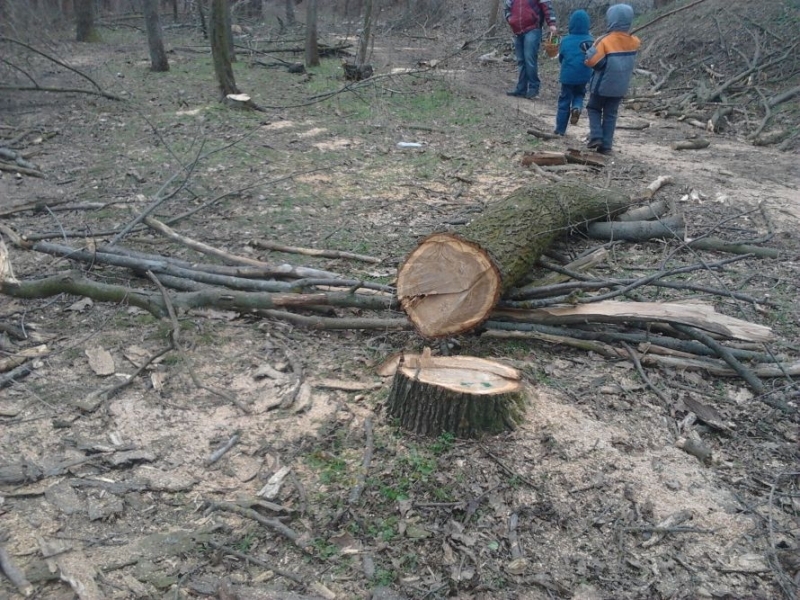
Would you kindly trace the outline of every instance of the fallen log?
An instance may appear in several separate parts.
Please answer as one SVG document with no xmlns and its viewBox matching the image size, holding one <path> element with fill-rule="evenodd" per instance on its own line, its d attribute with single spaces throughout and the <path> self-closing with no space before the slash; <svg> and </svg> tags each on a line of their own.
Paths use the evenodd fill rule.
<svg viewBox="0 0 800 600">
<path fill-rule="evenodd" d="M 497 362 L 469 356 L 446 357 L 432 356 L 427 349 L 422 355 L 406 355 L 396 371 L 386 406 L 389 415 L 399 420 L 401 426 L 420 435 L 437 436 L 447 431 L 460 438 L 476 438 L 515 428 L 524 415 L 524 402 L 520 374 L 517 370 Z"/>
<path fill-rule="evenodd" d="M 628 207 L 632 201 L 623 192 L 593 188 L 582 184 L 562 183 L 524 188 L 486 208 L 482 214 L 458 233 L 436 233 L 425 238 L 411 252 L 398 270 L 397 289 L 398 300 L 420 335 L 431 338 L 450 336 L 469 331 L 487 318 L 500 296 L 523 278 L 556 237 L 566 230 L 615 213 Z"/>
</svg>

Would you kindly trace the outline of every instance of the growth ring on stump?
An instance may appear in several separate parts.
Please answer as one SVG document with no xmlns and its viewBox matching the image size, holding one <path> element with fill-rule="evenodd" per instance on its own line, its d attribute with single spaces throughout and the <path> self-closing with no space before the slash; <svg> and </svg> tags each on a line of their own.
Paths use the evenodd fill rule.
<svg viewBox="0 0 800 600">
<path fill-rule="evenodd" d="M 397 369 L 387 403 L 387 413 L 398 420 L 402 427 L 421 435 L 437 436 L 447 431 L 460 438 L 475 438 L 515 428 L 522 419 L 524 411 L 524 394 L 519 371 L 497 362 L 471 356 L 437 357 L 424 355 L 405 355 L 403 362 Z"/>
</svg>

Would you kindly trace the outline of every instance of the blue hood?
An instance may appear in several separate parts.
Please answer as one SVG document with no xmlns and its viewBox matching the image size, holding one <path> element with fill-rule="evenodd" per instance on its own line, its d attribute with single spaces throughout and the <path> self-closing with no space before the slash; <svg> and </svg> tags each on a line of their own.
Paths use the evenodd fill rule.
<svg viewBox="0 0 800 600">
<path fill-rule="evenodd" d="M 630 5 L 624 4 L 611 5 L 606 14 L 607 28 L 607 32 L 618 31 L 625 32 L 629 32 L 631 28 L 634 15 L 633 9 Z"/>
<path fill-rule="evenodd" d="M 585 10 L 576 10 L 570 16 L 568 28 L 569 34 L 588 34 L 590 26 L 590 18 L 588 14 Z"/>
</svg>

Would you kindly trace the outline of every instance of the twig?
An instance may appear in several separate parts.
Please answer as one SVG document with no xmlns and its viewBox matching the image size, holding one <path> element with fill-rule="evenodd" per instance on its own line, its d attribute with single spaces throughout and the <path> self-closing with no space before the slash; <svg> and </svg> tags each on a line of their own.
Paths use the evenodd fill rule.
<svg viewBox="0 0 800 600">
<path fill-rule="evenodd" d="M 677 330 L 709 347 L 737 373 L 739 374 L 756 394 L 763 395 L 765 391 L 764 383 L 752 372 L 748 369 L 726 348 L 706 333 L 694 328 L 678 323 L 670 324 Z"/>
<path fill-rule="evenodd" d="M 251 519 L 269 528 L 290 540 L 302 550 L 307 553 L 306 542 L 306 538 L 284 524 L 280 520 L 264 517 L 259 513 L 252 509 L 244 508 L 228 502 L 212 502 L 208 504 L 210 510 L 217 510 L 237 514 L 243 517 Z"/>
<path fill-rule="evenodd" d="M 243 404 L 235 397 L 221 390 L 218 390 L 204 384 L 199 378 L 179 340 L 180 329 L 174 307 L 167 291 L 163 285 L 151 271 L 147 271 L 147 275 L 160 291 L 162 295 L 172 327 L 170 338 L 172 346 L 181 356 L 187 369 L 186 369 L 195 386 L 208 392 L 218 396 L 230 402 L 235 405 L 248 415 L 252 412 L 247 406 Z"/>
<path fill-rule="evenodd" d="M 19 569 L 11 558 L 4 546 L 0 545 L 0 569 L 17 588 L 23 596 L 27 597 L 33 594 L 34 589 L 32 585 L 26 578 L 23 572 Z"/>
<path fill-rule="evenodd" d="M 663 407 L 667 409 L 671 414 L 671 411 L 673 404 L 669 398 L 655 386 L 645 372 L 637 354 L 631 347 L 623 342 L 622 344 L 628 353 L 639 375 L 645 383 L 654 393 L 658 397 L 661 402 Z M 674 422 L 670 419 L 670 426 L 673 436 L 677 437 L 678 432 Z"/>
<path fill-rule="evenodd" d="M 273 566 L 251 555 L 241 552 L 229 547 L 213 541 L 207 541 L 209 545 L 218 550 L 231 555 L 242 560 L 256 565 L 273 572 L 277 575 L 291 580 L 305 587 L 306 583 L 298 576 L 294 574 Z"/>
<path fill-rule="evenodd" d="M 257 240 L 251 243 L 259 248 L 287 253 L 293 253 L 311 256 L 352 259 L 375 264 L 381 263 L 383 259 L 375 257 L 344 251 L 298 247 L 285 245 L 274 242 Z"/>
<path fill-rule="evenodd" d="M 371 462 L 374 449 L 373 428 L 372 417 L 367 417 L 364 423 L 366 442 L 361 471 L 358 475 L 356 484 L 351 490 L 348 499 L 348 503 L 351 507 L 357 503 L 364 489 Z"/>
<path fill-rule="evenodd" d="M 18 380 L 28 376 L 34 369 L 32 361 L 30 361 L 9 371 L 0 376 L 0 389 L 10 386 Z"/>
<path fill-rule="evenodd" d="M 225 444 L 210 455 L 206 462 L 207 467 L 212 465 L 222 458 L 239 440 L 241 436 L 238 430 Z"/>
<path fill-rule="evenodd" d="M 113 94 L 103 91 L 99 91 L 77 88 L 66 88 L 42 86 L 37 85 L 33 86 L 18 86 L 0 85 L 0 90 L 5 91 L 35 91 L 53 93 L 78 93 L 99 96 L 112 100 L 119 101 L 124 101 L 124 99 Z"/>
<path fill-rule="evenodd" d="M 649 27 L 665 18 L 682 11 L 693 7 L 705 1 L 706 0 L 695 0 L 694 2 L 670 11 L 659 16 L 635 29 L 634 29 L 629 33 L 634 34 L 648 27 Z"/>
<path fill-rule="evenodd" d="M 505 472 L 512 477 L 518 479 L 534 490 L 539 488 L 529 479 L 513 470 L 485 446 L 481 446 L 481 449 Z"/>
</svg>

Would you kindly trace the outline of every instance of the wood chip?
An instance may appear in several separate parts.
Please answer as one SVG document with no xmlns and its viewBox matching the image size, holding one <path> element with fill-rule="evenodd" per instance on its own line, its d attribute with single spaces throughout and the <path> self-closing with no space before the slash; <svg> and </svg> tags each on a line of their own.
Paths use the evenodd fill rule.
<svg viewBox="0 0 800 600">
<path fill-rule="evenodd" d="M 100 346 L 93 346 L 85 350 L 85 353 L 88 358 L 90 368 L 99 376 L 106 376 L 113 375 L 116 371 L 113 358 L 107 350 Z"/>
</svg>

